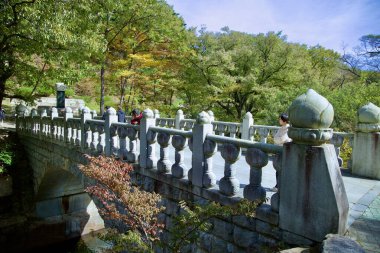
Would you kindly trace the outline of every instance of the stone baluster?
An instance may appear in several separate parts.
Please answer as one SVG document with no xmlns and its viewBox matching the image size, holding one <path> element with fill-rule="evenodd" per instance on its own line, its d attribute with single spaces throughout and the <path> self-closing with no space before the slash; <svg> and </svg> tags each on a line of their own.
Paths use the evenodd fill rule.
<svg viewBox="0 0 380 253">
<path fill-rule="evenodd" d="M 97 150 L 99 154 L 103 154 L 105 151 L 105 128 L 103 124 L 101 125 L 97 124 L 96 127 L 97 127 L 98 137 Z M 111 154 L 111 149 L 110 147 L 110 152 L 108 156 L 112 155 Z M 111 134 L 110 136 L 109 134 L 110 138 L 108 139 L 111 139 Z"/>
<path fill-rule="evenodd" d="M 111 125 L 110 130 L 110 139 L 111 153 L 120 157 L 119 153 L 120 145 L 121 147 L 120 140 L 120 139 L 118 135 L 118 127 L 114 126 L 116 125 Z M 124 157 L 120 159 L 125 159 L 125 155 L 122 156 Z"/>
<path fill-rule="evenodd" d="M 170 172 L 172 166 L 172 162 L 169 159 L 169 147 L 171 140 L 171 135 L 166 133 L 158 133 L 157 140 L 160 146 L 160 159 L 158 160 L 157 167 L 158 172 L 162 173 L 166 173 Z"/>
<path fill-rule="evenodd" d="M 105 122 L 103 127 L 104 135 L 101 140 L 101 141 L 104 140 L 104 149 L 103 147 L 106 156 L 110 156 L 112 155 L 111 140 L 112 136 L 111 138 L 110 128 L 112 124 L 112 123 L 116 123 L 118 120 L 116 113 L 116 111 L 114 108 L 110 107 L 106 112 L 106 117 Z"/>
<path fill-rule="evenodd" d="M 183 130 L 183 128 L 181 128 L 181 120 L 185 119 L 184 118 L 184 115 L 182 110 L 178 110 L 176 114 L 175 121 L 175 128 L 178 129 Z"/>
<path fill-rule="evenodd" d="M 95 151 L 97 148 L 97 146 L 99 138 L 99 133 L 96 131 L 98 130 L 96 124 L 92 123 L 86 125 L 90 126 L 87 128 L 88 130 L 87 132 L 85 128 L 85 130 L 87 134 L 88 138 L 85 143 L 85 147 L 86 146 L 90 145 L 89 146 L 92 151 Z M 91 143 L 90 141 L 91 139 Z"/>
<path fill-rule="evenodd" d="M 329 128 L 333 120 L 334 112 L 332 105 L 323 97 L 310 88 L 306 93 L 295 99 L 289 108 L 289 118 L 293 125 L 288 130 L 288 135 L 294 141 L 284 144 L 282 158 L 282 166 L 280 178 L 279 219 L 279 228 L 318 242 L 322 242 L 327 234 L 345 233 L 349 207 L 347 197 L 335 151 L 334 146 L 326 143 L 332 138 L 333 130 Z"/>
<path fill-rule="evenodd" d="M 337 156 L 339 166 L 342 167 L 343 163 L 343 161 L 341 157 L 340 156 L 340 149 L 343 143 L 344 139 L 344 137 L 340 135 L 336 134 L 333 134 L 332 139 L 331 137 L 330 143 L 334 145 L 336 154 Z"/>
<path fill-rule="evenodd" d="M 368 103 L 368 104 L 362 107 L 358 111 L 358 117 L 357 124 L 354 136 L 352 174 L 368 177 L 379 180 L 380 178 L 380 108 L 372 103 Z"/>
<path fill-rule="evenodd" d="M 217 124 L 215 131 L 218 135 L 223 136 L 225 135 L 226 127 L 224 124 Z"/>
<path fill-rule="evenodd" d="M 47 115 L 46 109 L 44 109 L 41 114 L 41 124 L 40 122 L 41 128 L 41 135 L 39 135 L 43 137 L 47 135 L 47 124 L 44 123 L 44 118 L 48 116 Z"/>
<path fill-rule="evenodd" d="M 207 134 L 212 134 L 213 128 L 209 115 L 205 112 L 201 112 L 197 117 L 197 119 L 193 129 L 193 137 L 189 140 L 189 144 L 192 151 L 192 167 L 189 171 L 188 177 L 192 184 L 199 187 L 205 187 L 207 188 L 215 185 L 216 181 L 215 176 L 212 171 L 212 156 L 215 152 L 216 148 L 216 143 L 212 141 L 206 141 Z"/>
<path fill-rule="evenodd" d="M 171 171 L 172 171 L 172 175 L 177 178 L 183 178 L 187 175 L 188 171 L 188 169 L 184 163 L 184 149 L 187 145 L 187 138 L 183 136 L 179 135 L 174 135 L 172 138 L 172 144 L 175 149 L 175 162 L 172 166 Z"/>
<path fill-rule="evenodd" d="M 235 138 L 236 138 L 237 133 L 239 128 L 237 125 L 230 125 L 229 127 L 229 131 L 230 137 Z"/>
<path fill-rule="evenodd" d="M 156 137 L 156 133 L 149 131 L 149 127 L 154 126 L 155 126 L 156 120 L 154 117 L 153 111 L 149 109 L 147 109 L 143 111 L 143 118 L 141 119 L 140 128 L 140 167 L 142 168 L 146 168 L 150 169 L 155 167 L 156 165 L 155 148 Z"/>
<path fill-rule="evenodd" d="M 259 128 L 258 131 L 258 133 L 260 137 L 260 142 L 263 143 L 267 143 L 267 139 L 269 135 L 270 131 L 269 129 L 265 128 Z"/>
<path fill-rule="evenodd" d="M 81 129 L 82 125 L 81 122 L 77 122 L 76 120 L 75 125 L 75 138 L 74 145 L 77 146 L 81 146 L 82 135 L 80 134 L 82 133 Z"/>
<path fill-rule="evenodd" d="M 252 135 L 250 133 L 251 126 L 254 124 L 254 121 L 251 113 L 249 112 L 247 112 L 244 117 L 243 120 L 241 127 L 241 139 L 247 140 L 251 140 L 252 142 L 253 138 Z"/>
<path fill-rule="evenodd" d="M 246 161 L 250 166 L 250 177 L 249 184 L 245 186 L 243 194 L 244 198 L 253 201 L 260 201 L 266 198 L 266 193 L 265 189 L 261 186 L 262 178 L 262 168 L 267 165 L 268 161 L 268 155 L 259 149 L 255 148 L 248 148 L 246 155 Z"/>
<path fill-rule="evenodd" d="M 127 161 L 130 163 L 136 163 L 137 161 L 137 143 L 138 133 L 135 129 L 131 128 L 128 128 L 127 131 L 127 135 L 129 139 L 129 150 L 127 154 Z"/>
<path fill-rule="evenodd" d="M 219 187 L 221 193 L 230 196 L 236 195 L 239 192 L 240 186 L 239 180 L 236 177 L 236 167 L 235 163 L 239 158 L 241 153 L 241 149 L 237 146 L 232 144 L 223 144 L 222 148 L 221 155 L 225 161 L 224 172 L 224 177 L 220 180 Z"/>
<path fill-rule="evenodd" d="M 277 192 L 273 194 L 270 201 L 272 210 L 278 213 L 279 211 L 279 193 L 281 188 L 280 186 L 281 182 L 280 175 L 281 177 L 282 161 L 282 155 L 280 152 L 279 154 L 275 154 L 273 157 L 273 166 L 276 171 L 276 182 Z"/>
<path fill-rule="evenodd" d="M 91 129 L 91 124 L 87 122 L 84 124 L 84 128 L 83 130 L 85 131 L 85 135 L 83 136 L 85 136 L 84 149 L 90 149 L 91 151 L 91 145 L 93 138 L 92 132 Z"/>
<path fill-rule="evenodd" d="M 72 109 L 70 107 L 66 107 L 65 109 L 64 120 L 64 142 L 66 143 L 70 142 L 71 134 L 71 128 L 69 128 L 68 119 L 73 117 Z"/>
<path fill-rule="evenodd" d="M 53 119 L 58 117 L 58 112 L 57 108 L 53 107 L 51 110 L 50 121 L 51 122 L 50 127 L 50 135 L 49 137 L 53 138 L 51 139 L 56 139 L 58 138 L 58 134 L 59 130 L 58 131 L 59 125 L 58 127 L 58 122 L 54 121 L 55 120 Z"/>
<path fill-rule="evenodd" d="M 76 140 L 76 144 L 81 146 L 81 148 L 83 151 L 85 150 L 86 138 L 85 124 L 87 120 L 91 119 L 91 115 L 90 110 L 88 107 L 86 107 L 82 109 L 81 115 L 81 119 L 79 128 L 77 128 L 77 133 L 76 135 L 77 139 L 80 138 L 79 140 Z"/>
<path fill-rule="evenodd" d="M 38 134 L 39 128 L 38 121 L 36 121 L 36 118 L 38 118 L 38 113 L 36 109 L 34 107 L 31 111 L 32 125 L 32 133 L 34 134 Z"/>
<path fill-rule="evenodd" d="M 127 155 L 128 151 L 126 147 L 127 141 L 126 139 L 127 137 L 128 130 L 123 127 L 119 127 L 117 128 L 117 132 L 119 139 L 119 144 L 118 157 L 122 160 L 127 160 Z"/>
</svg>

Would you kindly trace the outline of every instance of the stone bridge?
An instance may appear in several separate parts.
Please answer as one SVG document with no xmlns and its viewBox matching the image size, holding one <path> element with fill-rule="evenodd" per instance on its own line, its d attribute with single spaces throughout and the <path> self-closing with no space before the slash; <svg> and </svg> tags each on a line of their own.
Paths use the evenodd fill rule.
<svg viewBox="0 0 380 253">
<path fill-rule="evenodd" d="M 243 198 L 254 200 L 266 198 L 266 202 L 257 208 L 255 218 L 240 217 L 228 220 L 215 220 L 213 230 L 208 234 L 203 235 L 199 246 L 206 252 L 226 252 L 227 247 L 232 252 L 241 252 L 255 244 L 274 245 L 281 241 L 291 244 L 310 245 L 323 240 L 328 233 L 344 234 L 357 215 L 355 205 L 377 181 L 368 180 L 366 187 L 348 177 L 343 179 L 340 169 L 342 162 L 338 152 L 345 138 L 349 139 L 353 149 L 353 156 L 348 163 L 353 174 L 380 179 L 380 117 L 379 108 L 370 103 L 359 110 L 357 133 L 352 134 L 335 132 L 330 128 L 333 118 L 333 108 L 328 101 L 312 90 L 295 99 L 289 110 L 289 116 L 293 126 L 289 128 L 289 135 L 294 141 L 281 146 L 266 143 L 279 127 L 255 125 L 251 114 L 247 113 L 241 123 L 222 122 L 214 120 L 212 113 L 201 112 L 196 119 L 185 119 L 182 111 L 178 111 L 175 118 L 161 118 L 157 111 L 145 110 L 141 125 L 132 125 L 128 123 L 118 123 L 115 109 L 107 109 L 106 119 L 102 120 L 87 108 L 83 108 L 80 118 L 74 118 L 71 109 L 67 108 L 64 116 L 60 118 L 54 108 L 51 114 L 38 115 L 36 110 L 17 119 L 17 131 L 24 144 L 34 171 L 37 217 L 49 219 L 62 218 L 67 220 L 67 233 L 85 233 L 103 226 L 103 222 L 98 213 L 95 204 L 83 189 L 88 180 L 79 171 L 78 166 L 85 162 L 84 154 L 116 156 L 134 165 L 137 172 L 137 180 L 146 190 L 158 192 L 165 198 L 166 211 L 162 219 L 168 225 L 179 211 L 178 200 L 198 201 L 207 200 L 228 204 L 235 203 Z M 270 190 L 276 183 L 275 171 L 279 172 L 279 188 L 277 193 Z"/>
</svg>

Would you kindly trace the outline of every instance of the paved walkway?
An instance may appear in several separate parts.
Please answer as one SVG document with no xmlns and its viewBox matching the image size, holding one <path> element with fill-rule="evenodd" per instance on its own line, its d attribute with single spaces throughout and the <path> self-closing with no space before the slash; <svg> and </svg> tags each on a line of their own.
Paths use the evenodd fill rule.
<svg viewBox="0 0 380 253">
<path fill-rule="evenodd" d="M 380 181 L 357 177 L 353 176 L 348 173 L 343 173 L 343 179 L 349 203 L 349 207 L 348 230 L 346 235 L 357 242 L 369 253 L 380 252 Z M 263 168 L 262 177 L 262 185 L 267 191 L 267 198 L 274 194 L 270 189 L 276 184 L 275 171 L 270 160 L 268 165 Z M 249 183 L 249 166 L 245 161 L 245 157 L 243 156 L 235 163 L 236 169 L 236 176 L 239 180 L 241 189 L 240 194 L 242 195 L 243 187 Z M 217 183 L 224 176 L 224 160 L 218 151 L 213 157 L 213 171 L 216 175 Z M 185 164 L 191 169 L 191 151 L 187 148 L 185 151 Z M 170 147 L 169 159 L 174 162 L 174 149 Z M 14 128 L 14 124 L 5 123 L 0 128 L 6 128 L 10 129 Z M 159 157 L 159 147 L 156 145 L 156 156 Z"/>
</svg>

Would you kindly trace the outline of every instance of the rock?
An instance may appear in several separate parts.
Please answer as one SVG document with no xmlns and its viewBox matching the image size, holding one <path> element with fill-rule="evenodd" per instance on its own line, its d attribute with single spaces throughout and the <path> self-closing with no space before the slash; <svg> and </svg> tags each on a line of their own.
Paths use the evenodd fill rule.
<svg viewBox="0 0 380 253">
<path fill-rule="evenodd" d="M 364 249 L 359 246 L 356 242 L 349 238 L 340 235 L 332 234 L 328 234 L 326 237 L 327 239 L 323 241 L 322 248 L 322 253 L 365 253 Z"/>
</svg>

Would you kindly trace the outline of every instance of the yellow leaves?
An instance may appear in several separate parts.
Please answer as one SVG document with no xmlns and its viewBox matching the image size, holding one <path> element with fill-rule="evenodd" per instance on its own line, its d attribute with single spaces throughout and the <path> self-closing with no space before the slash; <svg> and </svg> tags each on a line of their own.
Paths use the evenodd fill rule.
<svg viewBox="0 0 380 253">
<path fill-rule="evenodd" d="M 134 55 L 130 55 L 130 59 L 131 58 L 137 62 L 141 67 L 155 67 L 159 65 L 159 61 L 155 60 L 151 54 L 132 54 Z"/>
</svg>

